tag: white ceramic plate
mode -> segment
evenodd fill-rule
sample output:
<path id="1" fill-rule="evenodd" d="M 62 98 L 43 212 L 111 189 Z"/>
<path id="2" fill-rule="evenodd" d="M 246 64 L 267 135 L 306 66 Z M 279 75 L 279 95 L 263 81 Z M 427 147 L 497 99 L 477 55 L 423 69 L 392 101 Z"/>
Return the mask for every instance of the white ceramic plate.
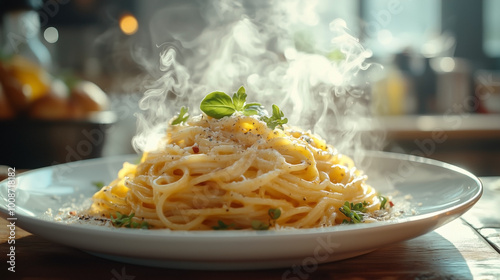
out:
<path id="1" fill-rule="evenodd" d="M 73 203 L 77 205 L 90 198 L 97 189 L 91 182 L 100 181 L 109 182 L 116 176 L 124 161 L 135 161 L 138 156 L 124 156 L 83 161 L 37 169 L 19 175 L 16 196 L 16 224 L 26 230 L 54 242 L 77 248 L 104 258 L 143 265 L 187 269 L 222 269 L 226 270 L 289 267 L 293 265 L 315 265 L 361 255 L 393 243 L 413 238 L 433 230 L 455 219 L 472 207 L 482 195 L 482 186 L 479 180 L 467 171 L 445 163 L 406 155 L 377 152 L 367 154 L 365 162 L 370 163 L 365 171 L 369 177 L 369 183 L 384 193 L 396 191 L 403 197 L 410 197 L 414 213 L 391 221 L 357 225 L 346 225 L 325 228 L 275 231 L 218 231 L 186 232 L 159 230 L 118 229 L 94 225 L 71 225 L 46 219 L 44 214 L 49 207 L 55 210 Z M 7 218 L 7 180 L 0 183 L 0 213 Z"/>

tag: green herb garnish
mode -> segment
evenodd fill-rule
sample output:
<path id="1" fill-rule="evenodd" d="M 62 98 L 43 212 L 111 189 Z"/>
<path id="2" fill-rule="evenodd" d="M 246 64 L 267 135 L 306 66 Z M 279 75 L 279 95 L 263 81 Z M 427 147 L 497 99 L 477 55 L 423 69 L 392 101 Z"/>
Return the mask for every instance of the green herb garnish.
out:
<path id="1" fill-rule="evenodd" d="M 271 208 L 268 210 L 268 214 L 271 219 L 270 223 L 266 223 L 258 220 L 253 220 L 251 223 L 251 225 L 252 229 L 257 230 L 267 230 L 271 227 L 270 226 L 274 225 L 276 219 L 277 220 L 281 215 L 281 210 L 278 208 Z"/>
<path id="2" fill-rule="evenodd" d="M 259 103 L 250 103 L 246 104 L 246 99 L 247 95 L 244 87 L 240 87 L 238 91 L 238 92 L 233 95 L 233 102 L 237 111 L 241 112 L 246 116 L 256 115 L 261 113 L 262 109 L 262 105 Z"/>
<path id="3" fill-rule="evenodd" d="M 215 230 L 227 230 L 233 228 L 233 229 L 237 229 L 236 225 L 233 223 L 229 224 L 225 224 L 223 221 L 219 220 L 218 219 L 218 224 L 219 225 L 211 227 Z"/>
<path id="4" fill-rule="evenodd" d="M 340 62 L 344 60 L 345 60 L 346 56 L 340 49 L 334 49 L 326 55 L 327 58 L 335 62 Z"/>
<path id="5" fill-rule="evenodd" d="M 379 196 L 380 201 L 381 201 L 380 205 L 380 209 L 385 209 L 386 205 L 387 201 L 388 203 L 388 198 L 384 196 Z"/>
<path id="6" fill-rule="evenodd" d="M 139 223 L 132 221 L 133 216 L 134 218 L 135 213 L 131 213 L 130 215 L 126 215 L 119 213 L 121 212 L 116 212 L 116 218 L 111 215 L 110 214 L 110 218 L 113 224 L 113 226 L 117 227 L 136 228 L 149 229 L 149 225 L 148 223 L 144 221 L 141 223 Z"/>
<path id="7" fill-rule="evenodd" d="M 273 113 L 271 117 L 268 117 L 264 116 L 260 118 L 266 123 L 269 128 L 274 129 L 277 127 L 281 129 L 283 129 L 283 124 L 287 124 L 288 120 L 287 118 L 284 118 L 284 114 L 279 108 L 277 105 L 274 104 L 272 105 Z"/>
<path id="8" fill-rule="evenodd" d="M 203 99 L 200 105 L 200 109 L 208 115 L 215 118 L 219 119 L 223 117 L 232 115 L 236 111 L 233 103 L 231 97 L 223 92 L 216 91 L 209 94 Z"/>
<path id="9" fill-rule="evenodd" d="M 216 91 L 209 94 L 203 99 L 200 105 L 200 109 L 208 115 L 214 118 L 219 119 L 224 117 L 233 115 L 234 113 L 239 112 L 247 116 L 259 114 L 261 110 L 261 105 L 258 103 L 252 103 L 246 104 L 246 99 L 247 95 L 245 91 L 244 87 L 240 87 L 237 93 L 234 93 L 232 98 L 224 92 Z"/>
<path id="10" fill-rule="evenodd" d="M 105 186 L 105 183 L 101 181 L 94 181 L 96 182 L 92 182 L 92 186 L 93 185 L 98 188 L 100 189 Z"/>
<path id="11" fill-rule="evenodd" d="M 244 87 L 240 87 L 236 93 L 234 94 L 233 95 L 232 102 L 236 111 L 243 111 L 244 109 L 245 104 L 247 95 Z"/>
<path id="12" fill-rule="evenodd" d="M 268 230 L 270 225 L 261 221 L 257 220 L 253 220 L 251 223 L 252 229 L 257 230 Z"/>
<path id="13" fill-rule="evenodd" d="M 245 116 L 260 115 L 260 119 L 266 123 L 269 128 L 274 129 L 277 127 L 282 130 L 284 124 L 288 123 L 288 120 L 277 105 L 273 104 L 273 113 L 271 117 L 263 116 L 263 106 L 259 103 L 246 103 L 247 95 L 244 87 L 240 87 L 236 93 L 232 97 L 221 91 L 215 91 L 209 94 L 201 101 L 200 108 L 204 113 L 213 118 L 219 119 L 231 116 L 235 113 L 239 113 L 245 115 Z"/>
<path id="14" fill-rule="evenodd" d="M 343 206 L 339 208 L 340 212 L 344 214 L 346 217 L 350 219 L 351 220 L 344 219 L 343 222 L 348 224 L 359 223 L 363 222 L 363 215 L 360 213 L 363 213 L 367 211 L 366 206 L 369 204 L 366 202 L 354 204 L 347 201 L 346 201 Z"/>
<path id="15" fill-rule="evenodd" d="M 177 117 L 172 121 L 172 125 L 177 125 L 187 121 L 189 117 L 188 110 L 189 109 L 184 106 L 182 106 L 180 110 L 180 112 Z"/>
<path id="16" fill-rule="evenodd" d="M 270 208 L 268 211 L 269 216 L 274 220 L 278 219 L 281 215 L 281 210 L 278 208 Z"/>
<path id="17" fill-rule="evenodd" d="M 269 128 L 274 129 L 277 127 L 283 130 L 283 124 L 287 124 L 288 119 L 284 117 L 284 113 L 280 110 L 278 106 L 274 104 L 272 106 L 273 112 L 271 117 L 263 116 L 263 106 L 259 103 L 246 103 L 247 94 L 244 87 L 240 87 L 238 91 L 234 93 L 232 98 L 224 92 L 216 91 L 209 94 L 203 99 L 200 105 L 200 109 L 206 114 L 211 117 L 218 119 L 238 113 L 240 113 L 246 116 L 257 115 L 261 115 L 260 119 L 265 122 Z"/>

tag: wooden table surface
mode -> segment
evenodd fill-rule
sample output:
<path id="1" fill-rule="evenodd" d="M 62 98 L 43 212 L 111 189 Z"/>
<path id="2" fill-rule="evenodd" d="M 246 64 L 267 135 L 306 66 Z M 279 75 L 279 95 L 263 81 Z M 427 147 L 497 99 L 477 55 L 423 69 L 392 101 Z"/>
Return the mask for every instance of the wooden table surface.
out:
<path id="1" fill-rule="evenodd" d="M 8 232 L 7 221 L 0 217 L 0 279 L 98 279 L 121 280 L 162 279 L 334 279 L 500 279 L 500 193 L 500 177 L 481 177 L 485 187 L 484 195 L 473 208 L 461 217 L 436 230 L 414 239 L 398 243 L 355 258 L 320 265 L 313 269 L 303 269 L 291 274 L 285 274 L 290 268 L 266 270 L 244 271 L 203 271 L 154 268 L 122 263 L 102 259 L 72 248 L 53 243 L 31 234 L 19 228 L 16 229 L 16 260 L 15 273 L 8 271 L 7 256 L 9 247 L 7 243 Z"/>

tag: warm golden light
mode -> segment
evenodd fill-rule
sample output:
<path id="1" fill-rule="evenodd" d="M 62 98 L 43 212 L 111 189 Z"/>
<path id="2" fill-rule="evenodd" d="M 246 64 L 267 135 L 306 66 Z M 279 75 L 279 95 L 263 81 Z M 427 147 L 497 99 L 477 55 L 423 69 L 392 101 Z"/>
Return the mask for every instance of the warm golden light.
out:
<path id="1" fill-rule="evenodd" d="M 124 14 L 120 19 L 120 23 L 119 21 L 120 27 L 120 28 L 124 34 L 129 35 L 131 35 L 135 33 L 138 29 L 138 22 L 136 18 L 133 15 L 129 14 Z"/>

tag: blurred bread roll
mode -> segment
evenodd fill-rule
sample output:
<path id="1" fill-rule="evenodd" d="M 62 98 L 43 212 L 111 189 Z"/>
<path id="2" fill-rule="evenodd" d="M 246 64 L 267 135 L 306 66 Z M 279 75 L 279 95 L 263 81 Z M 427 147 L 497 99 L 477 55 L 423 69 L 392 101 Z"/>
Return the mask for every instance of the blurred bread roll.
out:
<path id="1" fill-rule="evenodd" d="M 70 95 L 70 102 L 75 106 L 80 108 L 87 114 L 93 112 L 102 111 L 108 109 L 109 105 L 109 99 L 105 92 L 98 86 L 94 83 L 89 81 L 79 81 L 72 87 Z"/>

